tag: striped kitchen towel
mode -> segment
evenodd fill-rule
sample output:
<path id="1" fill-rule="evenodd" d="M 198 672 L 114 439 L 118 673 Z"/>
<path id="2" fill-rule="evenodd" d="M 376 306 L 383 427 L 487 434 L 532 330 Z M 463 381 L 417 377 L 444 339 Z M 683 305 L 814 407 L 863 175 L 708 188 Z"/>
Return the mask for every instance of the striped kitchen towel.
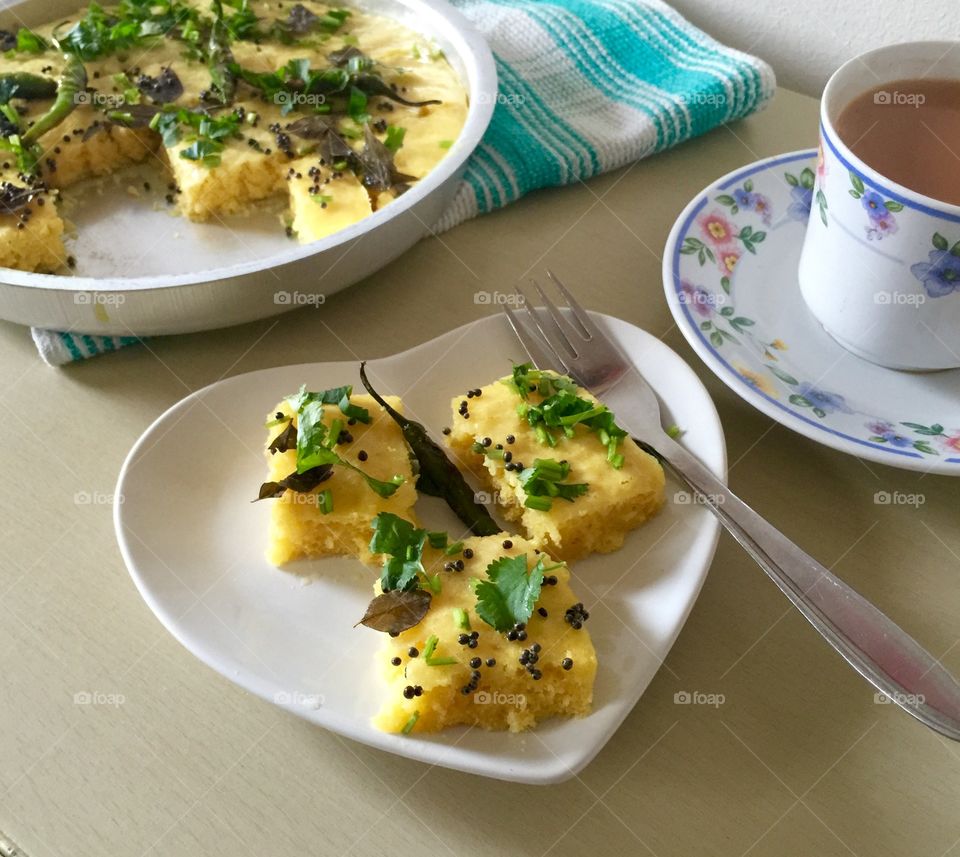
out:
<path id="1" fill-rule="evenodd" d="M 647 156 L 755 111 L 774 94 L 775 82 L 771 68 L 761 60 L 722 45 L 692 25 L 661 0 L 451 0 L 488 40 L 495 56 L 499 80 L 498 99 L 489 129 L 470 161 L 453 203 L 435 227 L 438 232 L 510 203 L 534 189 L 573 183 Z M 42 358 L 53 365 L 84 359 L 138 341 L 134 338 L 82 336 L 36 329 L 32 333 Z"/>

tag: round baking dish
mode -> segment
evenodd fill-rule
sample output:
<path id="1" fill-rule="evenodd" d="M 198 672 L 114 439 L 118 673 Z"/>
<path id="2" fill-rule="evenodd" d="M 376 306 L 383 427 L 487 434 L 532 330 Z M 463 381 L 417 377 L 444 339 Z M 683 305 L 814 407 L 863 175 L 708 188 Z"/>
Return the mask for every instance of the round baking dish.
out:
<path id="1" fill-rule="evenodd" d="M 405 194 L 385 208 L 319 241 L 299 246 L 286 238 L 278 224 L 254 216 L 248 223 L 198 224 L 155 210 L 122 192 L 96 195 L 79 225 L 86 241 L 96 240 L 95 276 L 75 275 L 38 274 L 0 267 L 0 318 L 32 326 L 101 335 L 152 335 L 181 333 L 234 325 L 275 315 L 309 302 L 315 303 L 380 269 L 426 235 L 453 198 L 468 160 L 489 124 L 496 100 L 497 76 L 490 48 L 467 20 L 444 0 L 364 0 L 350 5 L 395 20 L 434 41 L 458 75 L 469 95 L 469 110 L 463 130 L 444 159 Z M 33 26 L 70 15 L 85 4 L 76 0 L 15 0 L 0 9 L 0 27 Z"/>

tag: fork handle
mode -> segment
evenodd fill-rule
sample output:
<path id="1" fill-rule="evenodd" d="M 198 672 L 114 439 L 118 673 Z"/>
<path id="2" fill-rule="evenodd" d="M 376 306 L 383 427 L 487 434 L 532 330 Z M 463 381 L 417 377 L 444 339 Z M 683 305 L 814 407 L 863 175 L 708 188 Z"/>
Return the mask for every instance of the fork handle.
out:
<path id="1" fill-rule="evenodd" d="M 822 635 L 865 678 L 889 700 L 946 737 L 960 741 L 960 684 L 937 660 L 885 614 L 824 567 L 753 510 L 709 471 L 698 459 L 665 434 L 657 439 L 655 451 L 710 509 L 795 606 Z"/>

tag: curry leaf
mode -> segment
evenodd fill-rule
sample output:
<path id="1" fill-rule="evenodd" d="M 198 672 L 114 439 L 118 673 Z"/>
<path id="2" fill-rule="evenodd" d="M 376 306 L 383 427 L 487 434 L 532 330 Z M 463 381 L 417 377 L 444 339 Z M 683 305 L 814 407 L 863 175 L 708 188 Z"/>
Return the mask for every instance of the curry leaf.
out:
<path id="1" fill-rule="evenodd" d="M 419 624 L 429 610 L 432 597 L 430 592 L 420 589 L 414 590 L 393 590 L 377 596 L 370 602 L 363 617 L 358 623 L 375 630 L 395 635 Z"/>

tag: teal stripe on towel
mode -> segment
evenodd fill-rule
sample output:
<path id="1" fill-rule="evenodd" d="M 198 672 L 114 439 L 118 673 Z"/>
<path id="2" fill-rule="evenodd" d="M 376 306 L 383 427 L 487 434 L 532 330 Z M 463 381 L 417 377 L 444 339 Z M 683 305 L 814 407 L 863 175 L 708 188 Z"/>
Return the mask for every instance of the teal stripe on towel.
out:
<path id="1" fill-rule="evenodd" d="M 604 171 L 617 168 L 753 112 L 772 96 L 775 85 L 772 70 L 763 61 L 726 47 L 692 25 L 662 0 L 451 0 L 490 44 L 500 80 L 492 120 L 482 141 L 469 160 L 451 206 L 430 231 L 436 234 L 476 215 L 496 210 L 539 188 L 576 183 Z M 142 341 L 135 336 L 104 337 L 34 330 L 34 337 L 43 360 L 61 364 Z"/>
<path id="2" fill-rule="evenodd" d="M 84 356 L 69 333 L 65 332 L 61 332 L 57 334 L 59 339 L 67 349 L 71 356 L 71 360 L 76 361 L 84 359 Z"/>

